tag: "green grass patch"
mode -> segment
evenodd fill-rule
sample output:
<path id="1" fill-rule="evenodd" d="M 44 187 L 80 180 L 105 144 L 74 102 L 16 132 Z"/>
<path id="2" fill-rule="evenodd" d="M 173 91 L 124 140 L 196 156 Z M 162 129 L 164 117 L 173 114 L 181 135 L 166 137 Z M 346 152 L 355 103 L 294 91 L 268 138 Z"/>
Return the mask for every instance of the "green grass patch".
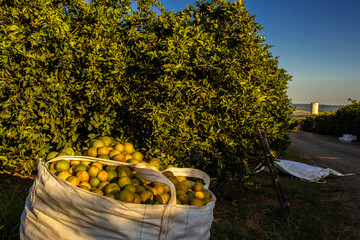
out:
<path id="1" fill-rule="evenodd" d="M 286 174 L 279 172 L 280 179 L 280 183 L 287 201 L 290 205 L 287 212 L 288 226 L 284 221 L 275 190 L 269 173 L 265 172 L 261 172 L 252 177 L 254 187 L 236 186 L 227 186 L 218 197 L 214 213 L 215 220 L 212 225 L 211 234 L 211 240 L 222 239 L 275 239 L 279 240 L 302 239 L 360 239 L 349 226 L 354 226 L 353 222 L 347 215 L 342 202 L 334 200 L 333 196 L 344 190 L 336 185 L 328 183 L 324 184 L 305 182 Z M 306 160 L 289 151 L 282 158 L 306 163 Z"/>
<path id="2" fill-rule="evenodd" d="M 345 213 L 343 203 L 331 200 L 331 194 L 342 191 L 339 187 L 329 184 L 308 183 L 292 177 L 283 175 L 280 176 L 281 185 L 286 199 L 290 204 L 287 215 L 289 225 L 286 225 L 281 213 L 275 190 L 272 183 L 270 175 L 264 172 L 253 177 L 253 181 L 259 187 L 256 189 L 251 189 L 232 187 L 233 197 L 227 196 L 228 199 L 220 199 L 217 203 L 214 215 L 215 220 L 211 230 L 211 239 L 285 239 L 283 240 L 295 239 L 359 239 L 347 226 L 351 221 Z"/>
<path id="3" fill-rule="evenodd" d="M 25 200 L 28 192 L 21 191 L 17 190 L 9 190 L 4 188 L 4 186 L 0 185 L 0 239 L 5 239 L 10 240 L 14 239 L 19 239 L 19 235 L 20 217 L 24 208 Z"/>

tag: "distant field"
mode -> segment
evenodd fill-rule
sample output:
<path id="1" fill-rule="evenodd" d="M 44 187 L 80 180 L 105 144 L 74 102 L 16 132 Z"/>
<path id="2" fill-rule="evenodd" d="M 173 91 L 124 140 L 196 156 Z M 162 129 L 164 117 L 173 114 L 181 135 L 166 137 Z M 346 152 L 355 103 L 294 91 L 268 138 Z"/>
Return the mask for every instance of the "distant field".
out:
<path id="1" fill-rule="evenodd" d="M 292 104 L 293 107 L 296 107 L 296 109 L 292 115 L 293 118 L 302 118 L 310 115 L 311 111 L 311 104 Z M 319 105 L 319 113 L 325 112 L 336 111 L 342 106 L 340 105 Z"/>
<path id="2" fill-rule="evenodd" d="M 298 110 L 297 110 L 292 114 L 292 118 L 302 118 L 310 115 L 310 111 Z"/>

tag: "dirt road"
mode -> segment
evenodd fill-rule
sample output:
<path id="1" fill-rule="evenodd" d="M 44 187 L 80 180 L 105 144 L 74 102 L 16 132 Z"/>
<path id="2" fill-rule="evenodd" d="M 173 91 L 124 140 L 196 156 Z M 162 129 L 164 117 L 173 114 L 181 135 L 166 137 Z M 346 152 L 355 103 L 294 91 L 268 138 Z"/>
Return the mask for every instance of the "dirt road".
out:
<path id="1" fill-rule="evenodd" d="M 345 191 L 335 192 L 331 197 L 344 203 L 349 213 L 354 219 L 355 226 L 358 226 L 360 232 L 360 146 L 359 142 L 351 143 L 342 143 L 335 137 L 329 136 L 325 136 L 307 132 L 291 132 L 290 135 L 291 144 L 290 148 L 294 151 L 309 159 L 309 164 L 321 167 L 330 168 L 341 173 L 357 173 L 359 175 L 342 177 L 326 177 L 327 183 L 339 184 Z"/>

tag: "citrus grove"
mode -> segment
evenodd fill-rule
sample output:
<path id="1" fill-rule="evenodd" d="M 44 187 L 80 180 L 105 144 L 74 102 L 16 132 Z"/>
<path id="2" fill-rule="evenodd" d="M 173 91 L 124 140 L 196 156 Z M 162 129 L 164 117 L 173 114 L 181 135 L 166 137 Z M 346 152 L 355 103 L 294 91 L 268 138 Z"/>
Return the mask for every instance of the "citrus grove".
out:
<path id="1" fill-rule="evenodd" d="M 239 182 L 249 177 L 248 160 L 261 154 L 255 128 L 260 127 L 266 131 L 269 143 L 275 154 L 287 146 L 291 122 L 292 103 L 286 94 L 287 84 L 291 77 L 285 70 L 278 67 L 278 58 L 271 55 L 270 48 L 261 35 L 261 26 L 257 23 L 241 1 L 201 0 L 177 12 L 169 11 L 163 8 L 159 0 L 138 0 L 135 5 L 129 0 L 74 0 L 10 1 L 0 0 L 0 140 L 0 172 L 18 172 L 24 174 L 36 173 L 37 162 L 53 152 L 70 155 L 86 151 L 87 156 L 108 157 L 117 161 L 139 161 L 157 159 L 160 166 L 192 167 L 203 170 L 218 182 L 230 180 Z M 108 166 L 98 166 L 69 163 L 49 165 L 50 170 L 82 188 L 91 190 L 99 179 L 116 172 L 118 177 L 122 169 L 107 170 Z M 105 136 L 111 136 L 122 145 L 109 147 L 97 140 Z M 119 182 L 109 182 L 112 187 L 94 190 L 106 194 L 118 193 Z M 152 183 L 147 188 L 155 188 L 156 184 Z"/>

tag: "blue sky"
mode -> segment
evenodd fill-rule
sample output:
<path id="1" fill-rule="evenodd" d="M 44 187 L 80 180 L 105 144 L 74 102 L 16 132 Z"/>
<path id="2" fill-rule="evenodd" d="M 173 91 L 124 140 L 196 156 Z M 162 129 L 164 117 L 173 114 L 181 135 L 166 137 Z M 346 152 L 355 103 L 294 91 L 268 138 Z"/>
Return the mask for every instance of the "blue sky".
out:
<path id="1" fill-rule="evenodd" d="M 344 105 L 349 103 L 348 98 L 360 100 L 360 0 L 344 0 L 340 1 L 328 0 L 243 0 L 249 13 L 255 16 L 255 20 L 264 28 L 261 33 L 265 38 L 267 43 L 273 46 L 270 50 L 274 56 L 279 56 L 279 66 L 287 71 L 292 77 L 287 93 L 294 103 L 306 103 L 317 102 L 321 104 L 327 104 Z M 162 0 L 163 6 L 169 10 L 179 10 L 185 8 L 187 4 L 192 4 L 196 0 Z"/>

